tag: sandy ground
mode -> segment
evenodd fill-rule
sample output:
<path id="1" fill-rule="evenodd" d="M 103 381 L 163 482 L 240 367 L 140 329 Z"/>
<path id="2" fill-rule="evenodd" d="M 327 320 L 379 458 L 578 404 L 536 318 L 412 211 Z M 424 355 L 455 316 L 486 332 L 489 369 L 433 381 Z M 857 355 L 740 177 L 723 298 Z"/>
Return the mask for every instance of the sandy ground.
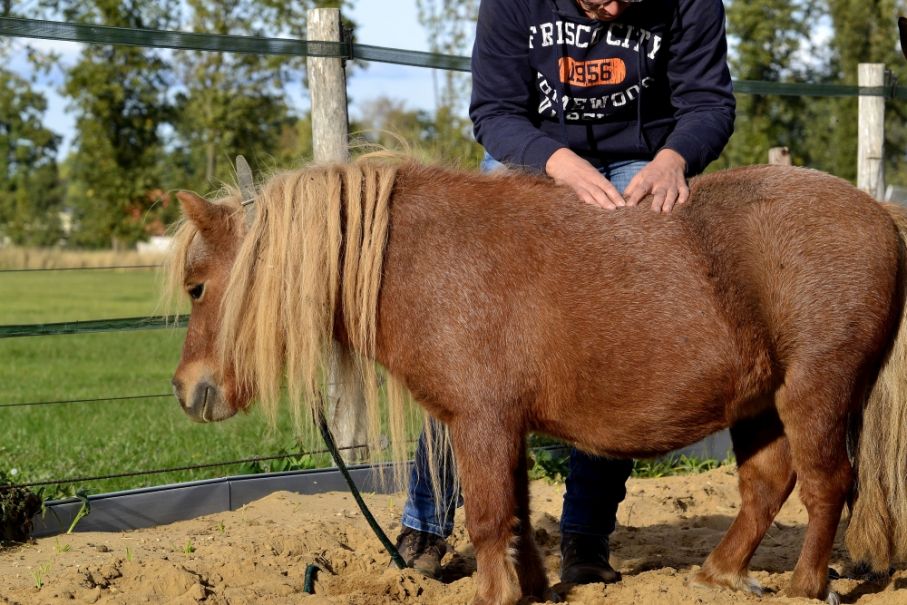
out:
<path id="1" fill-rule="evenodd" d="M 389 603 L 466 604 L 473 594 L 474 558 L 459 514 L 442 582 L 388 568 L 389 559 L 347 495 L 339 493 L 309 496 L 277 492 L 242 509 L 151 529 L 122 533 L 82 533 L 38 540 L 34 543 L 0 551 L 0 604 L 71 603 L 135 604 L 148 603 L 276 604 L 280 603 L 369 605 Z M 691 587 L 688 580 L 717 542 L 738 511 L 736 480 L 731 469 L 723 468 L 705 474 L 672 478 L 630 480 L 628 497 L 619 514 L 620 526 L 613 537 L 613 563 L 625 574 L 622 583 L 561 588 L 568 604 L 646 604 L 817 603 L 783 596 L 801 545 L 806 514 L 798 499 L 793 496 L 781 512 L 751 564 L 754 576 L 768 591 L 763 598 L 720 590 Z M 557 516 L 560 511 L 563 486 L 537 482 L 533 486 L 533 516 L 537 543 L 544 554 L 550 581 L 555 584 L 559 570 Z M 907 571 L 901 567 L 885 585 L 846 579 L 832 581 L 832 586 L 847 604 L 907 604 Z M 387 532 L 396 536 L 402 496 L 365 496 Z M 316 561 L 322 566 L 313 595 L 303 594 L 305 566 Z M 847 561 L 839 540 L 832 566 L 842 570 Z"/>

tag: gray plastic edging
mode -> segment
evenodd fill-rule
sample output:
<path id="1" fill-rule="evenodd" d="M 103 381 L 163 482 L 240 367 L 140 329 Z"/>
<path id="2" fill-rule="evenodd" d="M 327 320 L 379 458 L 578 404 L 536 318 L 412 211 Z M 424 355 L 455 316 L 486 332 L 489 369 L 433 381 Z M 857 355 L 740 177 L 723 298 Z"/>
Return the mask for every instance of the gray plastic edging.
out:
<path id="1" fill-rule="evenodd" d="M 287 491 L 303 494 L 315 494 L 333 491 L 347 491 L 348 487 L 339 471 L 335 468 L 238 476 L 160 486 L 89 496 L 91 512 L 80 520 L 73 531 L 119 532 L 162 525 L 216 513 L 234 510 L 277 491 Z M 34 517 L 33 537 L 44 537 L 60 534 L 68 529 L 83 504 L 77 498 L 47 502 L 45 514 Z M 728 431 L 723 431 L 671 454 L 723 460 L 732 449 Z M 382 481 L 379 466 L 360 465 L 348 468 L 361 492 L 388 493 L 391 481 Z"/>
<path id="2" fill-rule="evenodd" d="M 79 521 L 74 531 L 106 531 L 115 532 L 150 527 L 236 509 L 276 491 L 288 491 L 304 494 L 313 494 L 331 491 L 345 491 L 349 488 L 336 468 L 302 471 L 235 476 L 218 479 L 190 482 L 89 496 L 91 512 Z M 47 502 L 45 514 L 34 517 L 33 537 L 51 536 L 66 532 L 83 504 L 78 498 Z M 381 481 L 379 467 L 362 465 L 350 468 L 350 473 L 362 491 L 377 493 L 387 493 L 386 482 Z"/>

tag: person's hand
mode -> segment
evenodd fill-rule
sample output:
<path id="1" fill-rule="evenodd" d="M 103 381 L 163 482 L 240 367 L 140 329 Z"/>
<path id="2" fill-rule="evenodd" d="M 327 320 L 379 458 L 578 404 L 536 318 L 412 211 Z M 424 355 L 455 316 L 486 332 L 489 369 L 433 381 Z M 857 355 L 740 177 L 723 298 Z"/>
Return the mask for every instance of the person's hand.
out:
<path id="1" fill-rule="evenodd" d="M 571 187 L 582 201 L 610 210 L 627 205 L 625 200 L 613 185 L 594 167 L 590 163 L 567 148 L 560 148 L 548 160 L 545 167 L 546 173 L 558 183 Z"/>
<path id="2" fill-rule="evenodd" d="M 660 151 L 651 162 L 632 178 L 624 193 L 628 206 L 636 206 L 647 194 L 653 194 L 652 211 L 668 213 L 676 206 L 685 203 L 689 198 L 689 189 L 684 176 L 686 163 L 682 156 L 670 149 L 665 148 Z"/>

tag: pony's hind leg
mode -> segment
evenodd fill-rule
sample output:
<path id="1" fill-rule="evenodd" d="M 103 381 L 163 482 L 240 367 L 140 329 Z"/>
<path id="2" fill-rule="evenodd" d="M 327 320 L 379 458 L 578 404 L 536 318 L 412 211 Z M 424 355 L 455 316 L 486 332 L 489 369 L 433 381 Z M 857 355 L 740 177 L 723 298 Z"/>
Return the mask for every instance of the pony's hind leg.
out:
<path id="1" fill-rule="evenodd" d="M 828 567 L 835 535 L 846 499 L 852 489 L 853 472 L 846 453 L 846 420 L 852 397 L 853 382 L 814 371 L 813 383 L 789 380 L 779 389 L 778 408 L 790 444 L 792 461 L 800 485 L 799 496 L 808 512 L 808 522 L 803 546 L 790 584 L 789 595 L 821 599 L 827 598 L 829 603 L 839 602 L 835 594 L 828 594 Z"/>
<path id="2" fill-rule="evenodd" d="M 517 571 L 523 596 L 529 596 L 544 600 L 547 596 L 548 586 L 547 577 L 543 562 L 536 546 L 530 519 L 528 468 L 525 440 L 515 475 L 516 518 L 518 523 L 517 534 Z"/>
<path id="3" fill-rule="evenodd" d="M 738 466 L 738 475 L 741 504 L 740 512 L 720 543 L 710 555 L 694 578 L 694 583 L 715 585 L 761 594 L 762 590 L 758 583 L 747 575 L 749 562 L 777 513 L 790 494 L 796 481 L 791 462 L 790 449 L 780 420 L 773 409 L 755 418 L 739 422 L 730 429 Z"/>
<path id="4" fill-rule="evenodd" d="M 450 421 L 449 425 L 464 500 L 466 527 L 476 555 L 476 592 L 473 605 L 514 605 L 521 596 L 521 585 L 514 560 L 515 532 L 519 523 L 516 490 L 518 484 L 517 475 L 525 472 L 523 435 L 489 417 L 475 418 L 461 416 Z"/>

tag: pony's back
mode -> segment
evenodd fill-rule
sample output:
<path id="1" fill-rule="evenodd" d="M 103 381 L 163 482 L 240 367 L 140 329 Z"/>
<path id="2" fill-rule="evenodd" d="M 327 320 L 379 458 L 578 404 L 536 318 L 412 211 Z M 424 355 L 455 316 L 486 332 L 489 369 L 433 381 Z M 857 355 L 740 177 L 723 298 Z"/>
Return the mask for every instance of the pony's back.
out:
<path id="1" fill-rule="evenodd" d="M 677 448 L 730 424 L 745 405 L 780 383 L 802 336 L 828 327 L 829 319 L 855 313 L 879 295 L 878 282 L 892 288 L 898 236 L 880 205 L 838 179 L 812 171 L 761 166 L 702 177 L 693 182 L 691 202 L 668 215 L 654 213 L 646 206 L 608 211 L 580 202 L 569 189 L 527 174 L 475 175 L 413 165 L 402 168 L 397 175 L 379 311 L 378 354 L 437 416 L 446 417 L 445 402 L 519 409 L 524 426 L 575 441 L 590 450 L 615 455 L 647 455 Z M 588 422 L 605 414 L 620 419 L 590 435 Z M 843 258 L 838 253 L 844 241 L 861 253 Z M 849 335 L 864 340 L 878 335 Z"/>

